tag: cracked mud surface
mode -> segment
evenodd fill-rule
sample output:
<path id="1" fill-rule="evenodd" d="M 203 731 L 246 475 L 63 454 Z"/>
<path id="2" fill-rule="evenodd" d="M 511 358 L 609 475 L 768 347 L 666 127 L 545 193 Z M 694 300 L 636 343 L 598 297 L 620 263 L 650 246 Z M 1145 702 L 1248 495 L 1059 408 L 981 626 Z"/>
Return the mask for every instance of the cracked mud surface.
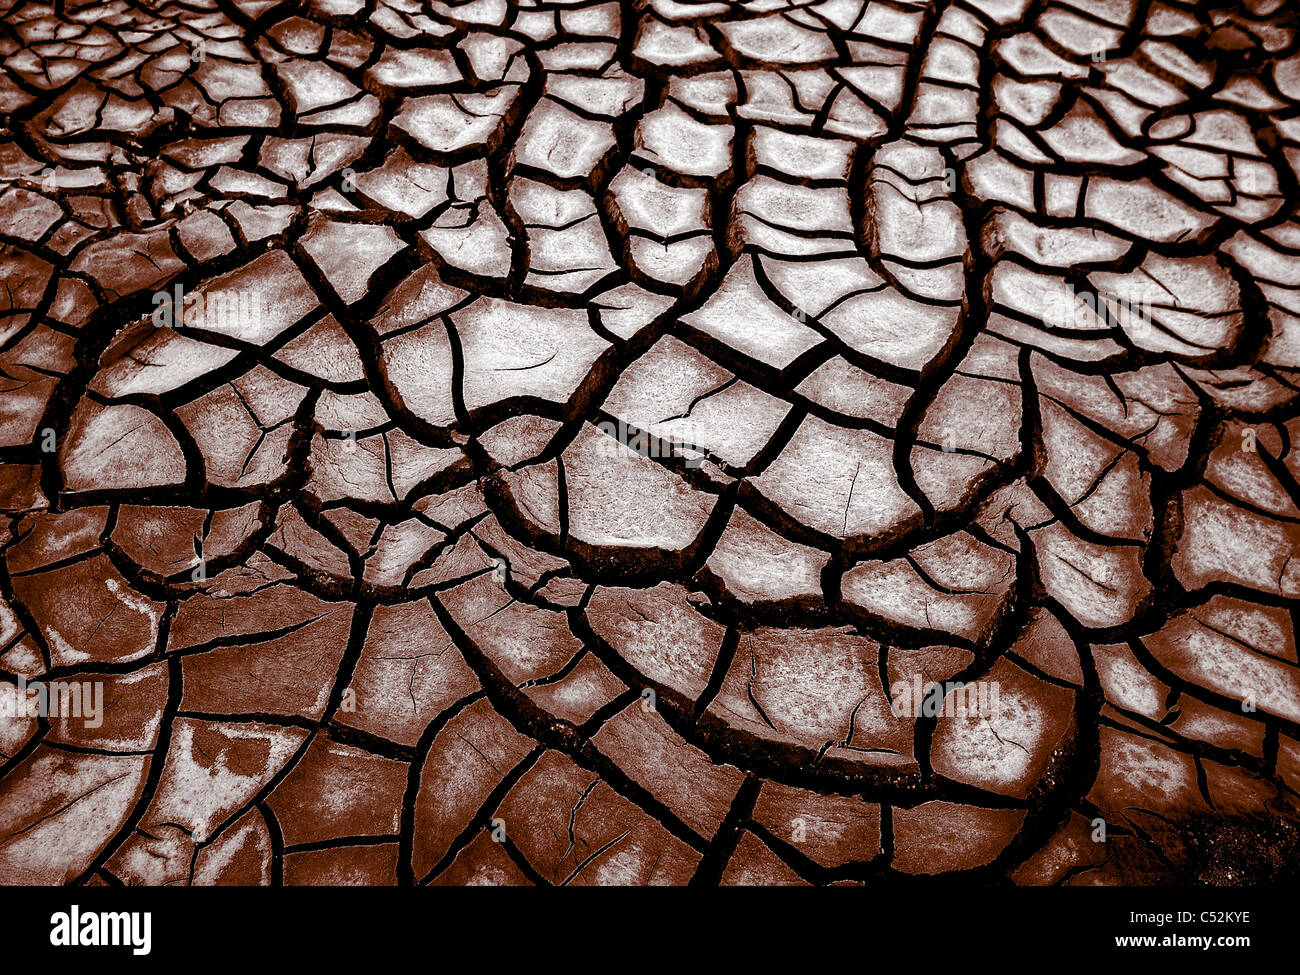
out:
<path id="1" fill-rule="evenodd" d="M 1293 870 L 1300 850 L 1300 669 L 1293 627 L 1300 586 L 1300 221 L 1300 23 L 1278 0 L 1204 6 L 1143 0 L 538 3 L 342 0 L 4 4 L 0 54 L 0 235 L 8 304 L 0 323 L 0 696 L 43 681 L 102 685 L 102 722 L 55 714 L 0 716 L 0 881 L 32 884 L 684 884 L 889 883 L 937 877 L 1017 884 L 1268 883 Z M 933 681 L 998 688 L 997 703 L 973 715 L 891 707 L 892 691 Z"/>

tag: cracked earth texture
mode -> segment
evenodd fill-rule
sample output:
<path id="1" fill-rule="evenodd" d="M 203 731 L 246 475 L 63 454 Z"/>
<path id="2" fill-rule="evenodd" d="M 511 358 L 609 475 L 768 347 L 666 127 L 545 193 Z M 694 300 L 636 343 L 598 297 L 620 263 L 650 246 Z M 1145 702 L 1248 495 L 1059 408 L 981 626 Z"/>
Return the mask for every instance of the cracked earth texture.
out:
<path id="1" fill-rule="evenodd" d="M 1270 883 L 1300 863 L 1300 672 L 1293 626 L 1300 587 L 1300 259 L 1300 22 L 1281 0 L 1199 6 L 1168 0 L 507 3 L 502 0 L 195 0 L 191 2 L 4 2 L 0 49 L 0 226 L 7 306 L 0 321 L 0 698 L 20 703 L 24 681 L 101 684 L 102 721 L 11 707 L 0 721 L 0 880 L 32 884 L 885 884 L 943 878 L 987 884 Z M 996 702 L 973 713 L 891 708 L 892 690 L 933 680 L 997 688 Z"/>

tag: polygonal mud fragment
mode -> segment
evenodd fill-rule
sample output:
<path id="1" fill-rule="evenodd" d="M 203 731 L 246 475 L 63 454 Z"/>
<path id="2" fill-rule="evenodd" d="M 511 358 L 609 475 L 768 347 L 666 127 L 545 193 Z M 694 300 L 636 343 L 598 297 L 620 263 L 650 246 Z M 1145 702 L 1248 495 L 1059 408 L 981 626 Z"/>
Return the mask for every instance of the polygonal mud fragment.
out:
<path id="1" fill-rule="evenodd" d="M 119 663 L 142 658 L 157 649 L 165 605 L 137 592 L 103 553 L 90 558 L 75 561 L 38 573 L 13 577 L 14 593 L 32 613 L 55 666 L 74 666 L 93 661 Z"/>
<path id="2" fill-rule="evenodd" d="M 1078 537 L 1062 524 L 1057 523 L 1032 532 L 1033 546 L 1039 573 L 1045 587 L 1078 622 L 1086 626 L 1100 628 L 1120 626 L 1132 619 L 1150 596 L 1151 585 L 1142 572 L 1141 549 L 1134 546 L 1099 545 Z"/>
<path id="3" fill-rule="evenodd" d="M 534 309 L 489 298 L 482 299 L 451 316 L 464 364 L 463 401 L 469 413 L 490 412 L 500 415 L 527 403 L 536 402 L 565 406 L 581 389 L 609 344 L 589 328 L 585 313 L 567 309 Z"/>
<path id="4" fill-rule="evenodd" d="M 515 175 L 509 182 L 508 215 L 524 227 L 524 246 L 528 260 L 527 287 L 547 295 L 562 295 L 571 300 L 596 288 L 617 269 L 595 202 L 585 190 L 559 190 L 541 182 Z"/>
<path id="5" fill-rule="evenodd" d="M 747 832 L 743 834 L 732 857 L 723 873 L 720 883 L 724 886 L 807 886 L 808 882 L 783 862 L 760 840 L 753 834 Z"/>
<path id="6" fill-rule="evenodd" d="M 280 727 L 254 722 L 224 722 L 182 717 L 174 722 L 163 771 L 153 799 L 140 824 L 145 830 L 164 823 L 175 823 L 200 844 L 210 839 L 259 793 L 299 750 L 309 735 L 304 729 Z"/>
<path id="7" fill-rule="evenodd" d="M 1016 556 L 984 544 L 970 534 L 956 533 L 919 547 L 901 559 L 884 562 L 863 562 L 846 573 L 841 584 L 844 601 L 871 619 L 918 630 L 938 631 L 975 645 L 988 637 L 1009 604 L 1016 581 Z"/>
<path id="8" fill-rule="evenodd" d="M 508 794 L 496 813 L 507 823 L 520 826 L 510 835 L 530 864 L 551 882 L 560 885 L 680 885 L 689 881 L 699 856 L 663 829 L 659 824 L 609 787 L 593 773 L 583 770 L 558 752 L 548 751 Z"/>
<path id="9" fill-rule="evenodd" d="M 423 878 L 443 858 L 478 812 L 482 804 L 508 774 L 529 754 L 531 742 L 518 733 L 484 701 L 480 700 L 454 716 L 436 735 L 424 761 L 419 780 L 419 791 L 415 798 L 413 867 L 417 878 Z"/>
<path id="10" fill-rule="evenodd" d="M 144 490 L 155 487 L 177 486 L 185 482 L 186 462 L 181 449 L 172 433 L 157 415 L 142 407 L 133 405 L 102 405 L 86 398 L 73 414 L 60 454 L 60 464 L 66 488 L 71 492 Z"/>
<path id="11" fill-rule="evenodd" d="M 586 424 L 563 456 L 568 505 L 568 548 L 577 558 L 622 569 L 635 573 L 657 566 L 681 565 L 694 552 L 717 497 L 696 489 L 664 466 Z"/>
<path id="12" fill-rule="evenodd" d="M 620 421 L 668 444 L 679 444 L 690 452 L 705 451 L 736 467 L 745 467 L 763 450 L 788 414 L 790 405 L 743 381 L 678 340 L 666 335 L 631 368 L 622 374 L 601 408 Z"/>
<path id="13" fill-rule="evenodd" d="M 490 833 L 484 831 L 478 833 L 472 841 L 460 852 L 449 866 L 430 881 L 430 885 L 459 887 L 478 886 L 532 886 L 530 880 L 519 868 L 505 851 L 503 845 L 492 840 Z"/>
<path id="14" fill-rule="evenodd" d="M 265 886 L 270 884 L 272 851 L 270 835 L 263 817 L 257 809 L 251 809 L 209 845 L 197 851 L 195 855 L 191 883 L 196 886 Z"/>
<path id="15" fill-rule="evenodd" d="M 178 409 L 175 413 L 185 425 L 203 458 L 205 474 L 212 483 L 226 487 L 251 488 L 265 485 L 282 477 L 288 468 L 288 454 L 297 408 L 308 392 L 305 388 L 280 377 L 261 366 Z"/>
<path id="16" fill-rule="evenodd" d="M 707 755 L 680 738 L 655 711 L 634 704 L 607 722 L 592 740 L 596 748 L 700 836 L 708 838 L 717 832 L 743 780 L 743 774 L 733 766 L 714 764 Z"/>
<path id="17" fill-rule="evenodd" d="M 397 886 L 399 847 L 397 843 L 374 843 L 367 841 L 356 845 L 341 844 L 337 846 L 297 851 L 286 854 L 284 864 L 284 882 L 286 886 Z"/>
<path id="18" fill-rule="evenodd" d="M 1280 657 L 1276 613 L 1242 603 L 1234 608 L 1224 597 L 1216 596 L 1210 602 L 1171 619 L 1163 629 L 1144 638 L 1143 643 L 1163 668 L 1225 700 L 1227 706 L 1249 715 L 1257 711 L 1295 721 L 1300 720 L 1300 669 L 1293 660 Z M 1290 633 L 1289 620 L 1282 616 L 1285 633 Z"/>
<path id="19" fill-rule="evenodd" d="M 350 707 L 346 703 L 336 717 L 342 724 L 413 748 L 426 726 L 449 708 L 480 690 L 480 684 L 449 637 L 445 634 L 426 600 L 412 603 L 376 607 L 367 630 L 366 639 L 343 699 L 353 696 Z"/>
<path id="20" fill-rule="evenodd" d="M 1150 738 L 1104 727 L 1101 731 L 1101 762 L 1097 778 L 1088 796 L 1107 822 L 1128 825 L 1151 837 L 1166 853 L 1178 857 L 1184 837 L 1177 824 L 1209 811 L 1197 783 L 1197 767 L 1194 759 Z"/>
<path id="21" fill-rule="evenodd" d="M 1064 881 L 1081 866 L 1094 866 L 1100 864 L 1110 855 L 1105 843 L 1096 840 L 1097 832 L 1089 822 L 1077 812 L 1071 812 L 1067 820 L 1042 849 L 1033 855 L 1011 875 L 1018 884 L 1034 886 L 1046 886 Z"/>
<path id="22" fill-rule="evenodd" d="M 822 601 L 822 573 L 830 559 L 827 553 L 790 541 L 768 528 L 738 507 L 733 513 L 706 564 L 706 571 L 718 581 L 727 595 L 748 606 L 798 606 L 804 608 L 818 608 Z"/>
<path id="23" fill-rule="evenodd" d="M 182 667 L 186 683 L 181 709 L 212 714 L 267 714 L 312 716 L 318 719 L 325 712 L 347 642 L 353 609 L 348 603 L 318 604 L 318 615 L 286 627 L 283 617 L 274 620 L 264 631 L 249 633 L 246 639 L 227 639 L 205 652 L 186 654 Z"/>
<path id="24" fill-rule="evenodd" d="M 861 550 L 892 541 L 920 523 L 920 508 L 902 489 L 893 467 L 893 443 L 871 432 L 836 426 L 811 416 L 804 420 L 779 456 L 762 474 L 750 482 L 763 498 L 775 505 L 782 516 L 848 547 Z"/>
<path id="25" fill-rule="evenodd" d="M 319 736 L 266 800 L 280 825 L 285 844 L 291 846 L 357 837 L 395 836 L 399 827 L 399 813 L 408 775 L 407 765 Z"/>
<path id="26" fill-rule="evenodd" d="M 579 654 L 556 674 L 524 686 L 524 692 L 530 700 L 549 714 L 578 726 L 590 721 L 605 707 L 627 690 L 627 686 L 620 680 L 593 654 L 588 652 Z"/>
<path id="27" fill-rule="evenodd" d="M 408 246 L 388 227 L 324 220 L 317 220 L 309 230 L 301 246 L 331 290 L 345 303 L 352 304 L 366 296 L 372 279 L 391 257 Z"/>
<path id="28" fill-rule="evenodd" d="M 911 719 L 894 714 L 879 675 L 880 645 L 842 629 L 807 630 L 764 628 L 741 635 L 730 669 L 706 714 L 727 728 L 778 746 L 797 748 L 844 761 L 870 765 L 905 766 L 913 762 Z"/>
<path id="29" fill-rule="evenodd" d="M 502 138 L 504 120 L 518 92 L 517 86 L 507 85 L 494 91 L 463 95 L 437 94 L 405 99 L 399 113 L 393 118 L 392 125 L 440 162 L 458 161 L 484 149 L 494 150 Z"/>
<path id="30" fill-rule="evenodd" d="M 586 619 L 595 634 L 638 674 L 691 700 L 697 699 L 707 684 L 724 638 L 724 627 L 698 612 L 686 591 L 666 582 L 651 589 L 597 588 L 586 608 Z"/>
<path id="31" fill-rule="evenodd" d="M 540 169 L 563 181 L 599 182 L 606 162 L 615 145 L 614 131 L 608 123 L 582 118 L 555 101 L 543 100 L 529 113 L 511 156 L 513 166 Z"/>
<path id="32" fill-rule="evenodd" d="M 499 669 L 506 680 L 515 685 L 539 681 L 558 674 L 582 649 L 582 644 L 569 630 L 564 614 L 541 609 L 515 600 L 502 586 L 496 574 L 480 576 L 439 595 L 438 599 L 447 609 L 473 647 Z"/>
<path id="33" fill-rule="evenodd" d="M 448 170 L 441 167 L 424 164 L 414 160 L 399 148 L 386 158 L 382 167 L 353 176 L 353 181 L 363 195 L 398 215 L 418 220 L 448 200 Z"/>
<path id="34" fill-rule="evenodd" d="M 81 692 L 79 703 L 70 690 L 61 690 L 51 686 L 52 711 L 58 711 L 51 719 L 51 729 L 45 740 L 50 743 L 110 752 L 135 753 L 150 751 L 157 747 L 170 687 L 170 679 L 165 665 L 161 661 L 124 674 L 79 674 Z"/>
<path id="35" fill-rule="evenodd" d="M 700 308 L 683 317 L 682 322 L 706 337 L 773 369 L 784 369 L 821 342 L 821 337 L 795 317 L 784 313 L 763 294 L 754 276 L 752 259 L 747 254 L 735 264 L 714 295 Z"/>
<path id="36" fill-rule="evenodd" d="M 905 874 L 929 875 L 974 869 L 985 865 L 998 857 L 1016 835 L 1025 817 L 1024 811 L 1013 809 L 986 809 L 931 800 L 912 808 L 894 808 L 893 813 L 895 851 L 891 866 Z"/>
<path id="37" fill-rule="evenodd" d="M 823 795 L 775 782 L 765 782 L 755 804 L 753 818 L 778 839 L 788 843 L 823 866 L 834 867 L 849 863 L 870 861 L 879 855 L 881 848 L 881 812 L 879 807 L 855 797 Z"/>
<path id="38" fill-rule="evenodd" d="M 1024 799 L 1039 781 L 1058 749 L 1068 744 L 1073 725 L 1075 694 L 1040 679 L 1006 661 L 998 661 L 990 671 L 963 687 L 955 687 L 946 695 L 931 746 L 931 764 L 936 772 L 970 785 Z"/>
<path id="39" fill-rule="evenodd" d="M 6 791 L 0 801 L 0 868 L 11 882 L 35 885 L 66 884 L 76 880 L 89 866 L 125 820 L 139 794 L 151 761 L 148 756 L 124 755 L 68 754 L 42 746 L 9 772 Z"/>

